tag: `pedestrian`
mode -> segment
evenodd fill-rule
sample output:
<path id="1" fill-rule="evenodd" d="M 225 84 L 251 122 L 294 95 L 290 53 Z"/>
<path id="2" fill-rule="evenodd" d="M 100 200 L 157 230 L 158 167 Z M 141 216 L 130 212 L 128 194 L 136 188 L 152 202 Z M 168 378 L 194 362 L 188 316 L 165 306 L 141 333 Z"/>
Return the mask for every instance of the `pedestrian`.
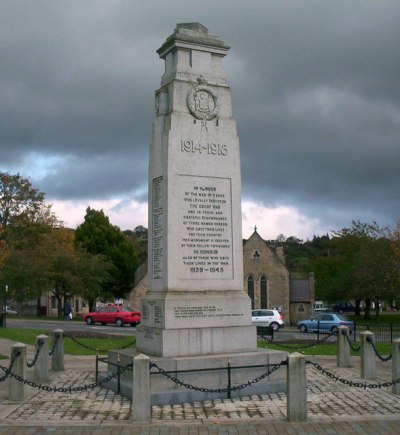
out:
<path id="1" fill-rule="evenodd" d="M 72 316 L 72 311 L 71 306 L 68 301 L 67 299 L 64 304 L 64 320 L 71 320 Z"/>

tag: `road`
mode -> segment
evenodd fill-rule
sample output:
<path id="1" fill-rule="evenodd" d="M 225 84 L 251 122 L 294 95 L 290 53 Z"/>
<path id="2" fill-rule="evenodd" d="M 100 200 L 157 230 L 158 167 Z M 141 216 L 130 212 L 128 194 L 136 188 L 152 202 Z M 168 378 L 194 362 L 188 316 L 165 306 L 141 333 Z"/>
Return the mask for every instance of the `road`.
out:
<path id="1" fill-rule="evenodd" d="M 133 336 L 136 334 L 136 328 L 126 325 L 123 327 L 117 327 L 114 325 L 95 325 L 91 326 L 87 325 L 83 322 L 58 320 L 36 320 L 20 319 L 16 317 L 7 316 L 7 328 L 36 329 L 47 331 L 51 331 L 57 329 L 61 329 L 65 331 L 75 331 L 97 333 L 102 333 Z M 310 333 L 301 333 L 294 327 L 286 327 L 274 333 L 274 341 L 307 340 L 316 339 L 316 334 Z"/>
<path id="2" fill-rule="evenodd" d="M 123 327 L 117 327 L 114 325 L 96 325 L 90 326 L 83 322 L 58 320 L 36 320 L 21 319 L 14 317 L 7 316 L 6 327 L 11 329 L 13 328 L 28 329 L 37 329 L 47 331 L 52 331 L 56 329 L 61 329 L 64 331 L 75 331 L 97 333 L 102 333 L 134 336 L 136 333 L 136 328 L 131 327 L 130 325 L 126 325 Z"/>

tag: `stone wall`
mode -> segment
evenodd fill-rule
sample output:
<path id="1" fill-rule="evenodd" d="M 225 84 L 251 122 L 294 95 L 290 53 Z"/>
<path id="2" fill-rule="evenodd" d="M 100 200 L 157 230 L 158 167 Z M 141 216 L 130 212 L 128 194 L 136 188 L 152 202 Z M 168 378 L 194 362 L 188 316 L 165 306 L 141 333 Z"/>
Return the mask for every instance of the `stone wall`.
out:
<path id="1" fill-rule="evenodd" d="M 292 326 L 296 325 L 297 321 L 309 318 L 313 315 L 312 308 L 312 304 L 309 302 L 295 302 L 290 304 L 290 318 Z"/>

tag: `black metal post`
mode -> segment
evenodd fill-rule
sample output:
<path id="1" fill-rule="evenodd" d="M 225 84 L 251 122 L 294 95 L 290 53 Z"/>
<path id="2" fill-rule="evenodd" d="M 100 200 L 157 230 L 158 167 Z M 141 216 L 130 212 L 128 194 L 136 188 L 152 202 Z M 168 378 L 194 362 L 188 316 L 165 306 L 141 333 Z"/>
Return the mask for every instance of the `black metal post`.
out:
<path id="1" fill-rule="evenodd" d="M 96 352 L 96 361 L 95 372 L 95 376 L 96 384 L 98 384 L 98 357 L 99 359 L 98 354 L 98 352 Z"/>
<path id="2" fill-rule="evenodd" d="M 227 368 L 228 372 L 228 387 L 227 398 L 230 399 L 231 399 L 231 373 L 230 358 L 228 358 L 228 364 Z"/>
<path id="3" fill-rule="evenodd" d="M 117 354 L 117 393 L 120 394 L 120 356 L 121 355 Z"/>

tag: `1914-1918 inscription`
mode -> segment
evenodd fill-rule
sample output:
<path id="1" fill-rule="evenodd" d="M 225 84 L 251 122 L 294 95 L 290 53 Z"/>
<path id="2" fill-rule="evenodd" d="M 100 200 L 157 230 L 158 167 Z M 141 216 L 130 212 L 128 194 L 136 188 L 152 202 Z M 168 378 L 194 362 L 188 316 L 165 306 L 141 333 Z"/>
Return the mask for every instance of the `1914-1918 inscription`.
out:
<path id="1" fill-rule="evenodd" d="M 180 274 L 180 279 L 231 279 L 233 275 L 232 257 L 233 253 L 232 248 L 231 183 L 230 178 L 205 177 L 181 175 L 180 193 L 183 204 L 180 217 L 182 224 L 182 229 L 180 243 L 180 247 L 182 254 L 182 266 Z"/>

